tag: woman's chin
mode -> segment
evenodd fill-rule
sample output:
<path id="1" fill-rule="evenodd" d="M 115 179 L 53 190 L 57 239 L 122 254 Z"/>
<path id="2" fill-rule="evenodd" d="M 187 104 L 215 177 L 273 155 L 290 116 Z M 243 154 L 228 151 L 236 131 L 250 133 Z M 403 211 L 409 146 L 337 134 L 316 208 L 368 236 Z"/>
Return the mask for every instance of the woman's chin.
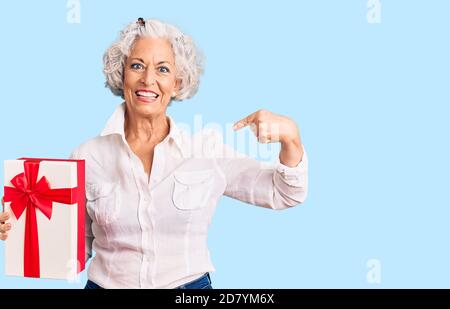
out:
<path id="1" fill-rule="evenodd" d="M 160 114 L 165 108 L 164 107 L 159 99 L 154 100 L 151 102 L 142 100 L 135 99 L 133 102 L 132 107 L 134 107 L 137 112 L 143 115 L 149 116 L 150 115 Z"/>

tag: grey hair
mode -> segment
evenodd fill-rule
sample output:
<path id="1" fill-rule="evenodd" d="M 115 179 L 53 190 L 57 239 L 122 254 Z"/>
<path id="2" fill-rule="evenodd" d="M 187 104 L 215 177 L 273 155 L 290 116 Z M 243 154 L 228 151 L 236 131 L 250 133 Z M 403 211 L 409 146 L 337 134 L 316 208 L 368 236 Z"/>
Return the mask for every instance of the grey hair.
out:
<path id="1" fill-rule="evenodd" d="M 191 37 L 183 33 L 173 25 L 153 19 L 148 19 L 143 22 L 132 22 L 120 32 L 118 39 L 107 49 L 103 57 L 104 68 L 103 69 L 106 79 L 105 85 L 110 89 L 113 94 L 124 98 L 123 87 L 123 79 L 124 69 L 127 59 L 136 40 L 141 37 L 166 38 L 171 44 L 174 53 L 175 63 L 177 73 L 176 78 L 181 81 L 179 90 L 173 100 L 179 101 L 193 97 L 199 88 L 200 76 L 203 72 L 204 57 L 195 45 Z"/>

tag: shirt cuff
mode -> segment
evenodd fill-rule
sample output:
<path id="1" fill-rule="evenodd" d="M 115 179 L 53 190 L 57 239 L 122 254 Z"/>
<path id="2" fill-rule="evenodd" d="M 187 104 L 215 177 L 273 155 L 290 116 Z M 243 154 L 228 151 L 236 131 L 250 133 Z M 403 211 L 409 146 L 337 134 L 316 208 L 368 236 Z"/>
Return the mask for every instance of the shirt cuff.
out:
<path id="1" fill-rule="evenodd" d="M 298 185 L 299 181 L 304 178 L 307 173 L 308 167 L 308 159 L 307 154 L 303 146 L 303 154 L 302 159 L 298 165 L 294 167 L 289 167 L 283 164 L 279 161 L 279 158 L 277 161 L 276 170 L 287 183 L 295 186 Z"/>

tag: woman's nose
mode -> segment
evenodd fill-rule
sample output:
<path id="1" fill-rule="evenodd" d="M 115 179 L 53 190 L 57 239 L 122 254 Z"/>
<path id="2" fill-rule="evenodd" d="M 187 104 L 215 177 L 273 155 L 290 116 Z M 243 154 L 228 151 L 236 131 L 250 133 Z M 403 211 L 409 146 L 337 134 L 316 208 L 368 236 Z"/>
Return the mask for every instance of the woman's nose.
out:
<path id="1" fill-rule="evenodd" d="M 152 85 L 156 83 L 156 77 L 153 71 L 151 70 L 146 70 L 141 78 L 141 82 L 145 85 Z"/>

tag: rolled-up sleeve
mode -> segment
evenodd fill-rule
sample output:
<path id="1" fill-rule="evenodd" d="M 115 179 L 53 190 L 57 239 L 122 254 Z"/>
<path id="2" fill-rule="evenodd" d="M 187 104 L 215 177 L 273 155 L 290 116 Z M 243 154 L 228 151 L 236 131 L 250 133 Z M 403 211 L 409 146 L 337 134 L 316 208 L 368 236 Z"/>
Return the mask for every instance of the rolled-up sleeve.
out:
<path id="1" fill-rule="evenodd" d="M 87 263 L 88 259 L 92 257 L 92 245 L 94 238 L 91 227 L 92 225 L 92 220 L 89 215 L 86 209 L 85 210 L 85 260 Z M 82 160 L 85 159 L 81 157 L 77 150 L 74 150 L 70 155 L 69 159 L 74 160 Z"/>
<path id="2" fill-rule="evenodd" d="M 218 160 L 218 164 L 222 172 L 225 176 L 227 184 L 224 195 L 254 205 L 279 210 L 289 208 L 295 206 L 304 202 L 306 198 L 308 189 L 308 158 L 303 146 L 304 153 L 301 162 L 295 167 L 288 167 L 278 161 L 270 163 L 263 162 L 238 153 L 226 145 L 222 145 L 221 157 Z"/>

